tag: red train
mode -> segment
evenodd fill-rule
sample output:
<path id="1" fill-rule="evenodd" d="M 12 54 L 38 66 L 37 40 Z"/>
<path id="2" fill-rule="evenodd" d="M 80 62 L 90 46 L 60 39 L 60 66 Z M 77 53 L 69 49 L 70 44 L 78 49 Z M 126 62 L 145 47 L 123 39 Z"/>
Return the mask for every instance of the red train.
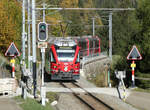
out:
<path id="1" fill-rule="evenodd" d="M 97 37 L 85 37 L 77 38 L 73 37 L 75 38 L 56 38 L 52 41 L 49 41 L 53 43 L 49 43 L 48 48 L 46 51 L 46 55 L 45 68 L 46 72 L 51 75 L 51 79 L 54 80 L 76 80 L 80 78 L 80 59 L 84 57 L 82 56 L 89 56 L 94 54 L 95 55 L 99 55 L 101 51 L 100 46 L 100 39 Z"/>
<path id="2" fill-rule="evenodd" d="M 74 80 L 79 79 L 80 73 L 80 66 L 79 51 L 79 47 L 73 40 L 69 39 L 56 39 L 53 44 L 49 44 L 49 48 L 46 52 L 46 60 L 45 69 L 47 73 L 51 74 L 51 79 L 54 80 Z"/>
<path id="3" fill-rule="evenodd" d="M 83 58 L 85 56 L 96 55 L 100 55 L 101 51 L 100 44 L 100 38 L 96 37 L 89 36 L 87 37 L 76 38 L 75 40 L 78 45 L 79 45 L 80 49 L 80 58 Z"/>

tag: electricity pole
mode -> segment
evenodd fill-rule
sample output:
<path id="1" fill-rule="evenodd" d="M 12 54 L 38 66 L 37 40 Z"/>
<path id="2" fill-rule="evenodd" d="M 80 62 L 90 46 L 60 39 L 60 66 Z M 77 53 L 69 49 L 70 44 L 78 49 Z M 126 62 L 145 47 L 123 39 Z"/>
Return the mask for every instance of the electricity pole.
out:
<path id="1" fill-rule="evenodd" d="M 112 12 L 110 12 L 109 15 L 109 57 L 112 62 Z"/>
<path id="2" fill-rule="evenodd" d="M 37 80 L 36 76 L 37 78 L 36 67 L 36 22 L 35 7 L 35 0 L 32 0 L 32 50 L 33 54 L 32 52 L 33 56 L 33 89 L 34 87 L 33 94 L 35 99 L 36 97 L 36 92 L 37 86 L 36 88 L 37 84 Z"/>

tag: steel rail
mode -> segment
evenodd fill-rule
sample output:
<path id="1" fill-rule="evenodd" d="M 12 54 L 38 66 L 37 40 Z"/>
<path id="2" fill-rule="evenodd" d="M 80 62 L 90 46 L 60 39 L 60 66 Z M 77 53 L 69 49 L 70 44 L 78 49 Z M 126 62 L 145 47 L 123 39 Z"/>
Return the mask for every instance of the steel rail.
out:
<path id="1" fill-rule="evenodd" d="M 76 93 L 72 90 L 69 88 L 72 92 L 73 95 L 83 103 L 87 106 L 92 110 L 96 110 L 94 108 L 85 101 L 80 97 L 76 94 L 78 93 Z M 63 87 L 68 88 L 64 83 L 60 83 Z"/>
<path id="2" fill-rule="evenodd" d="M 88 91 L 77 84 L 73 82 L 71 83 L 77 87 L 81 88 L 89 95 L 93 98 L 101 103 L 111 110 L 113 110 L 113 108 L 109 106 L 109 105 L 105 103 L 101 100 L 89 92 Z"/>
<path id="3" fill-rule="evenodd" d="M 68 84 L 71 84 L 76 87 L 78 87 L 85 91 L 85 94 L 83 95 L 78 95 L 80 94 L 75 92 L 66 84 L 68 83 L 61 83 L 63 82 L 60 83 L 63 87 L 68 88 L 72 91 L 72 94 L 76 97 L 83 103 L 87 106 L 92 110 L 97 110 L 100 108 L 95 107 L 99 105 L 95 104 L 94 106 L 90 103 L 89 102 L 90 99 L 88 101 L 87 98 L 92 98 L 91 99 L 95 101 L 99 104 L 102 104 L 99 106 L 107 108 L 109 110 L 113 110 L 110 106 L 106 104 L 102 101 L 96 97 L 91 94 L 80 86 L 75 84 L 74 82 Z M 86 99 L 85 96 L 87 97 Z"/>

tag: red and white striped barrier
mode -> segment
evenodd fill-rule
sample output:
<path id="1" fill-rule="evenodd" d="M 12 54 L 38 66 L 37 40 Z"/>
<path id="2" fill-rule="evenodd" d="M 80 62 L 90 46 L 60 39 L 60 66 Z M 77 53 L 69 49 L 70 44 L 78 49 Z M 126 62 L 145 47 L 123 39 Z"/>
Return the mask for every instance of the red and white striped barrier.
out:
<path id="1" fill-rule="evenodd" d="M 13 59 L 15 58 L 11 59 L 10 63 L 12 64 L 12 78 L 16 77 L 15 76 L 15 59 Z"/>

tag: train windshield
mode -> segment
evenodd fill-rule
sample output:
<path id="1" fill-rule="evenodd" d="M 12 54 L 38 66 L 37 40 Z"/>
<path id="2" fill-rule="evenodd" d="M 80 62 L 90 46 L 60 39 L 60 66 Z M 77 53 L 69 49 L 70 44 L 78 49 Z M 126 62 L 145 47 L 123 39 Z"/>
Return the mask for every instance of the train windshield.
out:
<path id="1" fill-rule="evenodd" d="M 72 62 L 74 58 L 75 52 L 75 50 L 57 50 L 58 59 L 59 61 L 68 62 Z"/>

